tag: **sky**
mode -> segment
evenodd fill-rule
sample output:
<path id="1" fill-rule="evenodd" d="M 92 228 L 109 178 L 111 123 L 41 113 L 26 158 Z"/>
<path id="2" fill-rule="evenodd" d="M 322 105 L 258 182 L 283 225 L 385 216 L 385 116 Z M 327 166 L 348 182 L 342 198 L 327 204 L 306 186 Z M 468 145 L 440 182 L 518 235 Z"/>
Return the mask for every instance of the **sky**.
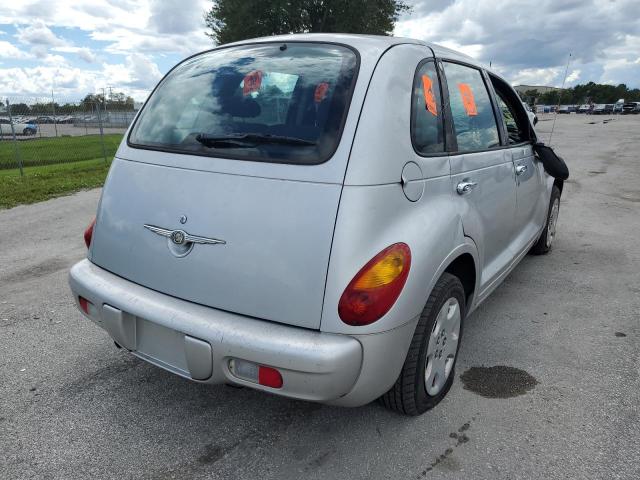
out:
<path id="1" fill-rule="evenodd" d="M 0 9 L 0 96 L 18 99 L 51 97 L 52 90 L 57 102 L 73 101 L 110 86 L 141 101 L 170 68 L 185 57 L 214 45 L 205 34 L 204 13 L 211 5 L 211 0 L 21 0 L 4 2 Z M 567 60 L 571 54 L 567 85 L 591 81 L 640 87 L 640 0 L 409 0 L 413 10 L 402 17 L 396 26 L 395 35 L 423 39 L 461 51 L 493 67 L 513 84 L 561 86 Z"/>

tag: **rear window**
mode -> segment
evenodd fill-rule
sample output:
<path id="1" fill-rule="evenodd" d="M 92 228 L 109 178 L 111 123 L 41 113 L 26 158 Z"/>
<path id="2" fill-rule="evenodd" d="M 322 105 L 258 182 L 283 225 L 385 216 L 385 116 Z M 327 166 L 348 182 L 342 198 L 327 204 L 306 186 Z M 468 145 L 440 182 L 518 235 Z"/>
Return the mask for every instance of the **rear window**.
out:
<path id="1" fill-rule="evenodd" d="M 131 146 L 183 153 L 247 160 L 301 164 L 317 164 L 327 160 L 337 148 L 356 77 L 358 62 L 356 54 L 347 47 L 327 44 L 298 43 L 245 45 L 207 52 L 190 59 L 176 67 L 161 83 L 149 99 L 131 131 L 129 142 Z"/>

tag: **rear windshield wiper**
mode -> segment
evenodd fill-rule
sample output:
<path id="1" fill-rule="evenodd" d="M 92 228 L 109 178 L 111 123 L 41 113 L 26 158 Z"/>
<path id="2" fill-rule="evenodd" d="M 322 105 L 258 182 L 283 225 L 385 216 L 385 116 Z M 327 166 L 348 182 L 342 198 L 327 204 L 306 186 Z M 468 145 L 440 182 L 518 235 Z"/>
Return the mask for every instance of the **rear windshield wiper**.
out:
<path id="1" fill-rule="evenodd" d="M 241 148 L 249 146 L 254 146 L 260 144 L 277 144 L 286 145 L 309 146 L 315 146 L 316 142 L 294 137 L 254 133 L 222 135 L 214 135 L 201 133 L 195 136 L 195 140 L 207 147 L 222 148 Z"/>

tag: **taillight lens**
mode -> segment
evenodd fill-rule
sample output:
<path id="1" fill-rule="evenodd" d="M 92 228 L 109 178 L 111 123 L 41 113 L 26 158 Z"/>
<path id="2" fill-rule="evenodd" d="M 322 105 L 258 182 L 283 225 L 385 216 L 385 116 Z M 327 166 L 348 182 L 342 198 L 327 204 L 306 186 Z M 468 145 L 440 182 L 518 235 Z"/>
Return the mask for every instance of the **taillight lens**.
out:
<path id="1" fill-rule="evenodd" d="M 395 302 L 400 294 L 408 276 L 411 262 L 411 253 L 409 247 L 404 243 L 397 243 L 388 247 L 379 253 L 364 266 L 351 281 L 341 296 L 338 307 L 338 313 L 343 322 L 355 326 L 369 325 L 379 319 L 388 312 Z"/>
<path id="2" fill-rule="evenodd" d="M 96 221 L 95 217 L 87 228 L 84 233 L 84 240 L 87 248 L 89 248 L 91 244 L 93 231 Z"/>

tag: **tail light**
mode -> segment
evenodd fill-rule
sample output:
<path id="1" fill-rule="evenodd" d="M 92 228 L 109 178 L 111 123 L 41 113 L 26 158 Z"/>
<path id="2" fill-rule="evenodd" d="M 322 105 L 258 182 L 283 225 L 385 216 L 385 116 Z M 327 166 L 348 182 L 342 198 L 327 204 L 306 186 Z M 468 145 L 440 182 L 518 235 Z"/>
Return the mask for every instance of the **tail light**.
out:
<path id="1" fill-rule="evenodd" d="M 96 221 L 95 217 L 87 228 L 84 233 L 84 240 L 87 248 L 89 248 L 91 244 L 92 239 L 93 231 Z"/>
<path id="2" fill-rule="evenodd" d="M 411 260 L 411 253 L 409 247 L 404 243 L 396 243 L 386 248 L 369 261 L 356 275 L 347 286 L 340 299 L 337 312 L 344 323 L 354 326 L 361 326 L 370 324 L 378 320 L 390 310 L 400 294 L 408 276 Z"/>

